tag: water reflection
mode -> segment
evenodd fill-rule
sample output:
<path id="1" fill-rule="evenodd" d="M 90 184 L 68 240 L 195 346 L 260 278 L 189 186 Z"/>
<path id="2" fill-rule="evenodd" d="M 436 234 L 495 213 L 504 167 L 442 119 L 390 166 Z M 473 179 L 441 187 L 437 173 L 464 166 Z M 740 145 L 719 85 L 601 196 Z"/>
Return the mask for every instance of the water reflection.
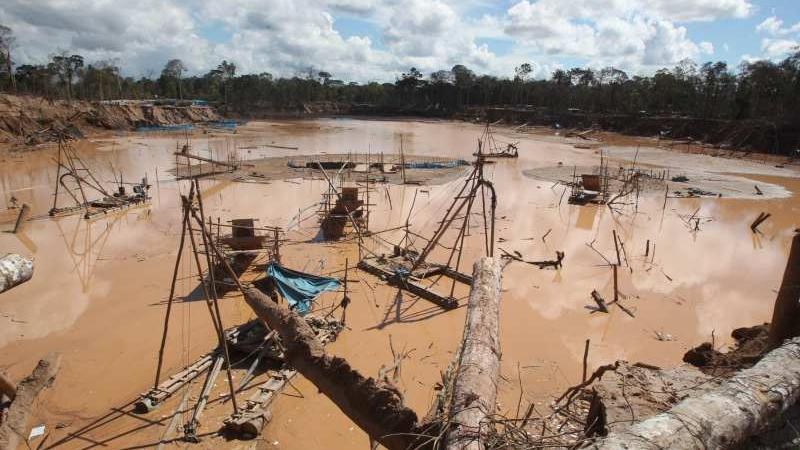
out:
<path id="1" fill-rule="evenodd" d="M 619 358 L 674 365 L 687 347 L 709 337 L 713 329 L 719 341 L 733 328 L 767 320 L 786 259 L 791 231 L 799 225 L 800 205 L 795 197 L 771 200 L 671 199 L 663 208 L 663 192 L 641 195 L 637 212 L 613 213 L 605 206 L 570 206 L 554 184 L 524 176 L 523 171 L 562 164 L 595 165 L 599 156 L 551 138 L 541 139 L 515 134 L 521 158 L 488 165 L 485 172 L 498 191 L 497 245 L 531 260 L 553 259 L 556 250 L 567 253 L 561 270 L 544 270 L 514 262 L 504 270 L 502 323 L 503 373 L 516 374 L 516 361 L 529 368 L 522 374 L 527 391 L 541 396 L 573 382 L 579 373 L 584 340 L 592 338 L 591 365 Z M 72 357 L 88 363 L 75 374 L 86 377 L 99 356 L 81 347 L 112 326 L 127 329 L 161 326 L 161 302 L 167 294 L 180 226 L 179 196 L 187 187 L 169 180 L 177 137 L 131 135 L 105 140 L 100 148 L 81 142 L 82 157 L 101 170 L 110 160 L 117 171 L 159 179 L 150 211 L 133 211 L 89 223 L 74 216 L 55 221 L 45 217 L 27 223 L 22 234 L 0 233 L 0 249 L 37 257 L 34 279 L 0 296 L 0 346 L 9 361 L 33 360 L 46 347 L 67 342 L 77 348 Z M 192 141 L 197 153 L 223 158 L 236 153 L 246 159 L 348 151 L 397 152 L 401 135 L 406 154 L 470 159 L 482 126 L 451 122 L 365 121 L 347 119 L 298 122 L 264 122 L 248 124 L 235 135 L 209 136 Z M 328 184 L 323 180 L 273 181 L 265 185 L 202 180 L 206 214 L 214 220 L 255 216 L 264 225 L 288 228 L 287 265 L 320 274 L 347 258 L 356 259 L 354 248 L 309 242 L 319 229 L 314 210 Z M 400 347 L 408 340 L 423 350 L 430 342 L 455 342 L 460 335 L 460 310 L 441 314 L 426 301 L 397 296 L 396 290 L 378 287 L 373 292 L 362 282 L 347 318 L 354 326 L 337 343 L 337 351 L 366 366 L 386 344 L 371 333 L 391 332 Z M 436 186 L 375 186 L 369 223 L 373 231 L 400 226 L 408 220 L 413 231 L 430 238 L 463 179 Z M 11 193 L 34 208 L 34 215 L 45 213 L 52 199 L 52 148 L 24 155 L 0 155 L 0 193 L 6 200 Z M 617 260 L 611 230 L 616 230 L 626 249 L 618 280 L 623 303 L 635 313 L 635 319 L 614 308 L 610 314 L 589 314 L 590 292 L 596 289 L 607 299 L 613 296 L 612 276 L 605 260 L 587 246 L 588 242 L 608 259 Z M 107 341 L 119 344 L 109 368 L 125 374 L 125 360 L 150 355 L 155 343 L 109 333 Z M 471 261 L 485 253 L 482 224 L 472 220 L 461 271 L 470 272 Z M 403 369 L 426 386 L 436 381 L 439 368 L 422 365 Z M 700 207 L 699 215 L 713 219 L 692 232 L 681 218 Z M 762 227 L 763 235 L 753 235 L 748 226 L 761 210 L 774 214 Z M 800 182 L 764 176 L 758 182 L 779 184 L 796 193 Z M 229 301 L 232 320 L 246 317 L 247 309 Z M 653 330 L 671 334 L 677 340 L 664 343 L 653 338 Z M 178 295 L 184 295 L 197 286 L 195 278 L 180 285 Z M 401 229 L 380 236 L 390 243 L 404 237 Z M 758 166 L 737 162 L 732 169 L 757 173 Z M 613 155 L 619 165 L 634 155 L 619 150 Z M 374 288 L 382 283 L 376 278 L 360 274 Z M 386 245 L 371 243 L 373 252 L 388 252 Z M 447 359 L 450 348 L 443 345 L 436 358 Z M 432 254 L 433 261 L 447 260 L 445 251 Z M 194 302 L 180 304 L 189 315 Z M 267 147 L 274 144 L 299 147 L 294 149 Z M 81 410 L 81 403 L 64 406 Z"/>

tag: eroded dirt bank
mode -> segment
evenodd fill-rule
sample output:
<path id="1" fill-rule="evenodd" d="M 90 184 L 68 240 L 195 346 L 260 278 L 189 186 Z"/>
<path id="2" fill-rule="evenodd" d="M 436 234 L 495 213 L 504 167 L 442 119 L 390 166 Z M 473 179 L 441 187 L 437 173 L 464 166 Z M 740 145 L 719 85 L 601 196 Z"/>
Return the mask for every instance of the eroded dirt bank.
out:
<path id="1" fill-rule="evenodd" d="M 501 318 L 502 376 L 499 411 L 513 415 L 522 388 L 522 399 L 541 408 L 579 379 L 585 338 L 591 339 L 589 369 L 621 358 L 670 368 L 680 364 L 685 351 L 716 333 L 717 345 L 729 344 L 728 330 L 768 320 L 786 259 L 787 245 L 800 216 L 798 168 L 641 148 L 637 157 L 634 147 L 606 147 L 614 164 L 626 166 L 636 160 L 657 169 L 692 172 L 711 179 L 723 174 L 742 178 L 743 195 L 669 199 L 665 208 L 663 191 L 641 194 L 637 208 L 615 213 L 605 206 L 575 206 L 562 199 L 565 187 L 524 174 L 550 167 L 592 167 L 599 163 L 598 149 L 576 149 L 572 138 L 517 133 L 509 129 L 498 131 L 498 140 L 519 141 L 520 159 L 498 161 L 485 169 L 498 191 L 497 248 L 520 252 L 526 259 L 551 259 L 557 250 L 565 252 L 564 267 L 555 271 L 512 262 L 504 272 Z M 43 448 L 155 447 L 179 399 L 144 417 L 128 415 L 128 403 L 150 386 L 180 225 L 179 194 L 189 189 L 170 175 L 178 136 L 133 134 L 78 143 L 78 149 L 104 180 L 112 180 L 109 161 L 133 180 L 145 174 L 154 181 L 152 206 L 88 223 L 75 216 L 55 220 L 41 217 L 50 207 L 54 174 L 52 147 L 31 154 L 1 153 L 0 176 L 4 204 L 11 195 L 33 207 L 33 219 L 19 235 L 0 234 L 0 248 L 36 258 L 34 279 L 0 296 L 0 365 L 17 378 L 28 372 L 48 350 L 64 353 L 63 367 L 54 387 L 42 396 L 34 417 L 52 433 Z M 347 358 L 360 372 L 373 376 L 392 359 L 388 336 L 396 349 L 414 350 L 403 366 L 399 385 L 410 407 L 424 413 L 461 336 L 464 308 L 448 311 L 390 287 L 369 274 L 357 272 L 345 330 L 328 349 Z M 194 135 L 193 152 L 221 158 L 234 153 L 246 160 L 367 151 L 396 153 L 402 139 L 406 154 L 470 160 L 483 127 L 456 122 L 318 120 L 255 122 L 240 128 L 236 135 Z M 264 184 L 214 180 L 201 181 L 208 215 L 222 218 L 257 217 L 261 224 L 286 227 L 289 241 L 281 251 L 286 266 L 317 274 L 340 275 L 346 260 L 352 264 L 359 256 L 354 242 L 317 243 L 316 207 L 328 185 L 324 180 L 276 179 Z M 348 449 L 367 445 L 367 438 L 307 381 L 299 377 L 274 405 L 272 420 L 258 445 L 289 449 Z M 429 237 L 463 181 L 453 180 L 433 186 L 384 185 L 372 197 L 370 228 L 375 231 L 402 225 L 408 217 L 412 230 Z M 211 348 L 215 339 L 203 302 L 185 301 L 177 305 L 167 355 L 167 369 L 172 372 Z M 624 303 L 636 317 L 614 308 L 610 314 L 590 314 L 591 290 L 610 296 L 613 276 L 601 257 L 615 259 L 612 229 L 622 238 L 626 251 L 619 281 Z M 220 377 L 200 431 L 212 434 L 231 407 L 224 399 L 225 383 Z M 225 326 L 242 323 L 253 315 L 238 295 L 229 294 L 221 303 Z M 472 261 L 483 253 L 483 227 L 477 219 L 471 226 L 464 261 Z M 186 257 L 177 292 L 188 299 L 198 285 Z M 245 444 L 208 435 L 195 448 L 239 448 Z M 762 210 L 773 214 L 755 235 L 748 226 Z M 339 302 L 338 295 L 325 293 L 316 306 L 321 311 Z M 255 262 L 245 279 L 263 277 L 263 261 Z M 776 186 L 762 196 L 753 194 L 751 184 Z M 372 252 L 390 252 L 386 242 L 369 242 Z M 698 231 L 685 222 L 691 214 L 703 219 Z M 381 236 L 390 243 L 403 237 L 400 230 Z M 463 298 L 468 291 L 462 286 L 455 293 Z"/>
<path id="2" fill-rule="evenodd" d="M 25 144 L 29 145 L 38 144 L 50 140 L 48 131 L 52 129 L 66 129 L 69 134 L 79 136 L 95 130 L 131 130 L 137 127 L 174 125 L 219 120 L 220 116 L 211 107 L 201 106 L 157 106 L 147 102 L 123 101 L 114 102 L 52 101 L 39 97 L 0 94 L 0 142 Z"/>

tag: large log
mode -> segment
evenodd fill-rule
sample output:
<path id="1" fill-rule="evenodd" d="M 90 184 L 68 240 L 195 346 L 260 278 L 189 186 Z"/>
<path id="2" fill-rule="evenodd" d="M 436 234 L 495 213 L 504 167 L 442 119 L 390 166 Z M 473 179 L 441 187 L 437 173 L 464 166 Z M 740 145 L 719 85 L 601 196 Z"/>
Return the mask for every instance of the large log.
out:
<path id="1" fill-rule="evenodd" d="M 270 328 L 276 330 L 284 343 L 286 360 L 337 405 L 339 409 L 372 438 L 390 450 L 413 448 L 416 439 L 417 415 L 404 405 L 400 393 L 390 384 L 365 377 L 351 367 L 346 360 L 326 354 L 322 345 L 316 338 L 314 332 L 304 319 L 283 305 L 279 305 L 256 288 L 244 288 L 244 298 L 259 318 L 265 321 Z"/>
<path id="2" fill-rule="evenodd" d="M 669 410 L 638 423 L 620 432 L 613 433 L 587 447 L 599 450 L 670 448 L 691 449 L 707 449 L 734 448 L 746 439 L 760 431 L 798 401 L 800 394 L 800 337 L 785 342 L 782 346 L 765 355 L 755 366 L 741 371 L 717 387 L 698 396 L 687 398 Z"/>
<path id="3" fill-rule="evenodd" d="M 31 279 L 33 275 L 33 261 L 25 258 L 17 254 L 8 254 L 0 258 L 0 293 L 10 289 Z"/>
<path id="4" fill-rule="evenodd" d="M 800 336 L 800 233 L 796 233 L 793 238 L 787 263 L 780 288 L 775 303 L 769 333 L 769 344 L 773 347 L 778 346 L 786 339 Z"/>
<path id="5" fill-rule="evenodd" d="M 0 426 L 0 450 L 13 450 L 18 447 L 20 439 L 28 436 L 27 424 L 32 406 L 40 392 L 51 384 L 59 368 L 61 358 L 59 354 L 49 354 L 38 363 L 32 374 L 21 381 L 17 386 L 15 398 L 8 409 L 6 418 Z"/>
<path id="6" fill-rule="evenodd" d="M 469 297 L 467 315 L 461 347 L 455 369 L 450 409 L 449 425 L 446 435 L 446 449 L 451 450 L 461 449 L 484 450 L 482 435 L 487 431 L 486 424 L 487 417 L 493 414 L 496 406 L 497 384 L 499 372 L 500 347 L 499 340 L 499 314 L 500 282 L 502 266 L 498 259 L 485 257 L 475 263 L 473 269 L 473 282 Z"/>

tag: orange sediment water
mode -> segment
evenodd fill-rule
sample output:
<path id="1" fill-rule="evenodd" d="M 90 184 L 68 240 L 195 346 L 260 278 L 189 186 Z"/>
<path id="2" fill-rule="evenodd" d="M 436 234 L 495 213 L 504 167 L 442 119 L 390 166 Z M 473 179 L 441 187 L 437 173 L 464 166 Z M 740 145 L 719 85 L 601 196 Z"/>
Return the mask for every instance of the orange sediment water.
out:
<path id="1" fill-rule="evenodd" d="M 643 151 L 638 162 L 653 167 L 670 167 L 673 172 L 704 172 L 708 179 L 737 177 L 727 188 L 742 191 L 742 198 L 669 199 L 663 210 L 664 190 L 642 192 L 636 214 L 631 206 L 618 215 L 605 206 L 573 206 L 562 197 L 564 186 L 524 175 L 523 171 L 558 166 L 591 166 L 600 163 L 595 149 L 578 149 L 559 136 L 515 134 L 500 130 L 497 139 L 519 142 L 519 158 L 486 165 L 486 177 L 494 183 L 498 194 L 496 250 L 518 251 L 528 260 L 554 259 L 556 250 L 565 252 L 564 267 L 556 271 L 513 262 L 504 270 L 501 318 L 502 374 L 499 410 L 513 416 L 522 384 L 523 410 L 532 401 L 543 411 L 551 399 L 579 380 L 585 339 L 591 339 L 588 370 L 620 358 L 668 367 L 678 365 L 685 350 L 714 336 L 718 345 L 729 343 L 731 329 L 769 320 L 793 232 L 800 224 L 798 169 L 744 161 L 657 150 Z M 153 205 L 89 222 L 74 216 L 57 219 L 43 217 L 51 206 L 55 172 L 52 147 L 28 153 L 0 153 L 0 193 L 31 205 L 34 217 L 19 234 L 0 233 L 0 249 L 36 258 L 34 279 L 0 295 L 0 366 L 17 379 L 27 374 L 47 351 L 60 351 L 65 357 L 55 385 L 40 397 L 33 421 L 46 424 L 50 435 L 43 447 L 67 448 L 156 446 L 179 399 L 144 417 L 115 413 L 152 384 L 166 300 L 180 232 L 179 193 L 188 191 L 188 183 L 172 180 L 176 136 L 135 134 L 78 143 L 78 150 L 103 180 L 112 181 L 111 165 L 130 182 L 147 175 L 152 184 Z M 376 376 L 381 365 L 392 363 L 389 336 L 395 349 L 414 350 L 403 364 L 399 386 L 411 408 L 424 415 L 434 396 L 433 387 L 452 357 L 463 332 L 464 308 L 447 311 L 390 287 L 368 273 L 350 271 L 353 282 L 346 329 L 328 350 L 346 358 L 364 374 Z M 324 153 L 397 153 L 402 137 L 405 154 L 471 159 L 483 126 L 456 122 L 324 120 L 297 122 L 253 122 L 234 135 L 193 135 L 194 151 L 222 158 L 235 151 L 244 159 Z M 297 179 L 260 184 L 202 180 L 206 215 L 223 219 L 256 217 L 260 224 L 285 227 L 309 217 L 286 232 L 290 242 L 281 249 L 283 263 L 292 268 L 318 274 L 340 274 L 346 258 L 353 266 L 359 257 L 356 242 L 313 243 L 318 227 L 313 207 L 327 187 L 326 181 Z M 367 445 L 367 437 L 301 376 L 273 405 L 273 419 L 261 435 L 264 446 L 289 449 L 345 449 Z M 411 230 L 429 237 L 461 184 L 458 180 L 430 186 L 377 185 L 371 196 L 370 228 L 374 231 L 403 225 L 410 212 Z M 213 347 L 215 338 L 204 302 L 178 302 L 172 316 L 165 371 L 170 374 Z M 607 314 L 589 312 L 591 290 L 613 299 L 611 269 L 587 243 L 616 263 L 612 229 L 617 232 L 626 247 L 618 276 L 622 303 L 636 315 L 633 319 L 616 307 Z M 219 395 L 227 390 L 224 377 L 219 377 L 200 432 L 215 432 L 231 405 Z M 484 253 L 483 227 L 478 216 L 472 222 L 460 271 L 471 272 L 472 262 Z M 231 292 L 220 302 L 226 328 L 253 317 L 240 296 Z M 183 259 L 176 291 L 181 297 L 199 286 L 188 253 Z M 635 154 L 632 147 L 609 148 L 613 164 L 629 166 Z M 242 444 L 207 435 L 198 448 L 236 448 Z M 748 226 L 761 211 L 773 214 L 754 235 Z M 338 293 L 323 294 L 319 309 L 339 302 Z M 694 213 L 704 220 L 695 232 L 683 220 Z M 764 187 L 770 198 L 753 197 L 751 183 Z M 389 242 L 398 242 L 402 230 L 380 235 Z M 370 243 L 370 251 L 390 252 L 389 248 Z M 459 285 L 455 293 L 464 299 L 469 289 Z M 431 260 L 442 261 L 443 253 L 434 251 Z M 245 278 L 259 276 L 257 264 Z M 264 145 L 297 146 L 298 151 Z M 655 334 L 669 335 L 673 340 L 660 341 Z M 641 140 L 643 147 L 657 142 Z M 453 242 L 455 231 L 444 239 Z"/>

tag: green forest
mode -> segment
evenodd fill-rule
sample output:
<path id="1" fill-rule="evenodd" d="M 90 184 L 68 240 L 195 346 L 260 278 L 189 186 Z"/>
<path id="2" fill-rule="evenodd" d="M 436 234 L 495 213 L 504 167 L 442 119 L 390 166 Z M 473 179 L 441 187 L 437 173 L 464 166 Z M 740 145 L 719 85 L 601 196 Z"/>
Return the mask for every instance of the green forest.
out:
<path id="1" fill-rule="evenodd" d="M 800 102 L 800 49 L 778 62 L 764 60 L 745 62 L 733 69 L 724 62 L 708 62 L 701 64 L 686 60 L 648 76 L 630 74 L 613 67 L 595 69 L 579 67 L 554 71 L 548 79 L 534 79 L 531 75 L 535 62 L 522 63 L 508 77 L 479 74 L 462 65 L 426 74 L 412 67 L 391 83 L 356 83 L 336 79 L 334 74 L 313 68 L 291 77 L 276 77 L 269 73 L 239 74 L 235 62 L 223 61 L 209 73 L 189 75 L 180 59 L 168 60 L 158 76 L 136 78 L 123 75 L 124 61 L 87 61 L 82 55 L 63 52 L 52 56 L 47 64 L 14 64 L 13 31 L 0 24 L 0 89 L 6 92 L 35 95 L 53 99 L 109 100 L 122 99 L 202 99 L 222 105 L 233 111 L 288 109 L 309 102 L 333 102 L 391 109 L 406 109 L 441 114 L 455 113 L 471 107 L 508 106 L 545 109 L 551 112 L 573 111 L 718 119 L 757 119 L 783 124 L 797 124 L 799 116 L 797 106 Z"/>

